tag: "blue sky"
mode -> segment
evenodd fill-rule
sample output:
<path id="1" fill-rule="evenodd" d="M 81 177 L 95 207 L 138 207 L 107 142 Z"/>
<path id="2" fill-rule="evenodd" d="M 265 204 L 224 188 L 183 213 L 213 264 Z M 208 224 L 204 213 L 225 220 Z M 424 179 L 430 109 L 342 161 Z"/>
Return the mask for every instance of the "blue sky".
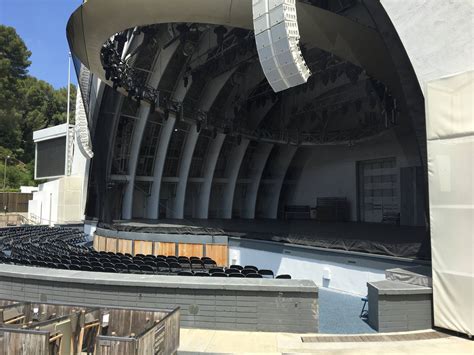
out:
<path id="1" fill-rule="evenodd" d="M 29 69 L 30 74 L 50 83 L 56 88 L 62 87 L 67 85 L 68 46 L 65 32 L 67 22 L 70 15 L 82 2 L 82 0 L 0 0 L 0 24 L 11 26 L 15 28 L 17 32 L 25 42 L 28 48 L 32 53 L 30 60 L 32 63 Z M 72 66 L 71 71 L 71 77 L 74 83 L 76 82 L 74 69 Z"/>

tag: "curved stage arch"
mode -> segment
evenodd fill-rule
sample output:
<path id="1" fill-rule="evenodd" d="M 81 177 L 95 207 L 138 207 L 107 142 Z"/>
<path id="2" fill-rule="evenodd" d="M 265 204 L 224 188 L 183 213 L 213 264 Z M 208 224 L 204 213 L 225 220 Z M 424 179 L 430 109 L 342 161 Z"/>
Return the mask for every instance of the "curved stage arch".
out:
<path id="1" fill-rule="evenodd" d="M 436 220 L 456 210 L 455 220 L 465 227 L 460 235 L 469 237 L 470 225 L 464 225 L 460 216 L 473 206 L 465 201 L 466 194 L 440 208 L 435 202 L 445 191 L 436 184 L 446 161 L 428 155 L 427 145 L 437 146 L 439 136 L 426 139 L 440 119 L 435 112 L 427 123 L 424 103 L 435 91 L 432 80 L 473 70 L 472 4 L 465 2 L 456 6 L 444 1 L 414 1 L 407 5 L 395 0 L 350 1 L 348 6 L 338 8 L 336 2 L 302 1 L 297 3 L 300 33 L 304 49 L 311 53 L 319 71 L 309 84 L 277 96 L 269 92 L 258 62 L 252 62 L 252 52 L 235 62 L 221 54 L 221 61 L 209 70 L 207 59 L 223 48 L 212 31 L 223 25 L 237 39 L 241 28 L 252 40 L 251 0 L 155 1 L 108 1 L 88 0 L 72 15 L 67 26 L 67 36 L 75 59 L 89 69 L 95 81 L 108 85 L 90 117 L 96 156 L 91 168 L 87 215 L 109 223 L 114 220 L 140 218 L 158 219 L 175 218 L 284 219 L 288 210 L 303 210 L 307 219 L 318 198 L 346 199 L 347 220 L 355 222 L 391 223 L 425 228 L 425 242 L 429 242 L 430 231 L 435 238 L 443 238 Z M 148 29 L 159 23 L 165 35 L 155 38 L 157 45 L 141 56 L 151 58 L 150 75 L 142 81 L 171 100 L 178 100 L 182 109 L 169 112 L 169 107 L 160 107 L 149 115 L 150 105 L 130 89 L 118 87 L 107 79 L 101 61 L 101 51 L 104 45 L 118 48 L 114 35 L 126 30 L 129 37 L 122 57 L 132 53 L 145 36 L 133 40 L 133 28 Z M 179 39 L 174 30 L 178 25 L 201 24 L 204 29 L 189 51 L 183 44 L 166 45 Z M 352 129 L 374 128 L 373 121 L 385 134 L 378 135 L 369 129 L 368 140 L 338 139 L 340 133 Z M 473 136 L 469 122 L 456 133 L 465 137 Z M 442 119 L 448 123 L 461 111 L 452 109 Z M 325 221 L 327 209 L 317 203 L 319 218 Z M 428 197 L 428 161 L 433 174 Z M 469 190 L 470 185 L 460 184 L 452 189 Z M 458 146 L 457 137 L 442 138 Z M 148 159 L 151 172 L 139 165 Z M 467 149 L 461 159 L 469 166 Z M 473 326 L 454 326 L 464 332 Z M 453 163 L 460 156 L 450 152 Z M 133 99 L 141 105 L 133 109 Z M 458 95 L 455 90 L 445 97 Z"/>

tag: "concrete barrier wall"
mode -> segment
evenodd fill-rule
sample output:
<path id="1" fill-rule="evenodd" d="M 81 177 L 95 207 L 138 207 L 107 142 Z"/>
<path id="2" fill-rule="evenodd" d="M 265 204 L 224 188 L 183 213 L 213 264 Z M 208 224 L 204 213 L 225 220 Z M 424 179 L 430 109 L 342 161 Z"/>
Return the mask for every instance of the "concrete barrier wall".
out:
<path id="1" fill-rule="evenodd" d="M 393 268 L 403 268 L 416 266 L 424 262 L 415 260 L 377 255 L 372 255 L 341 250 L 324 250 L 320 248 L 284 243 L 252 240 L 229 237 L 229 264 L 235 263 L 243 265 L 251 264 L 259 268 L 272 269 L 276 274 L 289 274 L 295 279 L 302 279 L 311 280 L 318 286 L 362 296 L 367 295 L 367 282 L 385 280 L 385 270 Z"/>
<path id="2" fill-rule="evenodd" d="M 429 329 L 433 326 L 432 305 L 432 288 L 420 286 L 397 281 L 384 280 L 382 281 L 368 283 L 368 299 L 369 307 L 368 320 L 370 325 L 379 332 L 392 332 L 409 331 Z"/>
<path id="3" fill-rule="evenodd" d="M 114 306 L 156 308 L 168 308 L 181 307 L 181 326 L 201 328 L 233 330 L 293 332 L 318 332 L 318 290 L 314 282 L 306 280 L 231 279 L 192 277 L 101 273 L 40 268 L 11 265 L 2 265 L 0 272 L 0 299 L 12 299 L 23 301 L 70 303 L 94 306 Z"/>

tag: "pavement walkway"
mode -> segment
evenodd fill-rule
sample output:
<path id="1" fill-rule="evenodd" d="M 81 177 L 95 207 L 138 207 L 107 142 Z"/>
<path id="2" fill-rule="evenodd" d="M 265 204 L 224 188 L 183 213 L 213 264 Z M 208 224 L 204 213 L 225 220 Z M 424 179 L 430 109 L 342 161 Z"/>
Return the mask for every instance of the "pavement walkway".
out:
<path id="1" fill-rule="evenodd" d="M 433 330 L 382 334 L 352 335 L 339 335 L 331 336 L 319 334 L 302 334 L 230 331 L 182 328 L 180 334 L 180 347 L 178 351 L 178 355 L 202 354 L 283 354 L 298 353 L 360 355 L 391 354 L 442 355 L 474 354 L 474 341 L 437 332 Z M 309 338 L 309 342 L 304 342 L 302 337 Z"/>

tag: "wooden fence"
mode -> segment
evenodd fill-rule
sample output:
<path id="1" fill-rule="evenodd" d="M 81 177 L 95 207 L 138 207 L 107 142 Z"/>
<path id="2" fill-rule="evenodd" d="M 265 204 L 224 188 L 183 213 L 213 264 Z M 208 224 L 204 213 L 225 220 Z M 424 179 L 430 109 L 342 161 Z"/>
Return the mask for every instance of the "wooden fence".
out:
<path id="1" fill-rule="evenodd" d="M 160 310 L 137 308 L 88 308 L 83 306 L 25 302 L 17 302 L 5 300 L 0 300 L 0 355 L 7 354 L 73 355 L 87 354 L 104 355 L 159 355 L 175 354 L 179 345 L 179 332 L 180 312 L 178 307 L 173 310 Z"/>
<path id="2" fill-rule="evenodd" d="M 109 316 L 110 325 L 106 335 L 99 335 L 97 338 L 97 345 L 96 349 L 97 355 L 160 355 L 175 354 L 179 346 L 179 328 L 180 312 L 178 307 L 169 313 L 132 309 L 111 309 Z"/>
<path id="3" fill-rule="evenodd" d="M 5 213 L 5 205 L 7 208 L 6 212 L 28 212 L 28 201 L 33 199 L 33 193 L 6 192 L 0 192 L 0 212 Z"/>

